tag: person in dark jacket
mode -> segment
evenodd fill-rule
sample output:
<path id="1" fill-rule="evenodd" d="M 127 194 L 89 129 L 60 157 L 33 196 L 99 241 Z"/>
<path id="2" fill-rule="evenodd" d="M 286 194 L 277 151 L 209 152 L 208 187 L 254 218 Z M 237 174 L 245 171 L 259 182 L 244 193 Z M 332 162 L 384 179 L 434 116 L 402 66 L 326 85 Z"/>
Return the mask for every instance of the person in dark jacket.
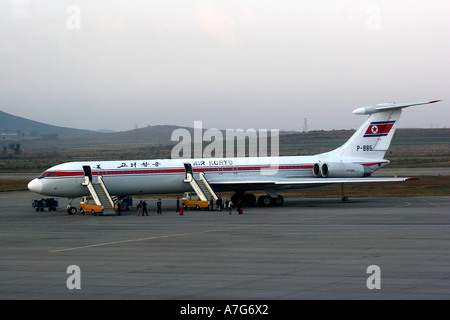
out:
<path id="1" fill-rule="evenodd" d="M 148 216 L 147 208 L 147 204 L 145 199 L 142 204 L 142 213 L 143 217 L 144 215 Z"/>
<path id="2" fill-rule="evenodd" d="M 161 205 L 162 207 L 161 199 L 159 198 L 157 202 L 157 214 L 162 214 L 162 210 Z"/>

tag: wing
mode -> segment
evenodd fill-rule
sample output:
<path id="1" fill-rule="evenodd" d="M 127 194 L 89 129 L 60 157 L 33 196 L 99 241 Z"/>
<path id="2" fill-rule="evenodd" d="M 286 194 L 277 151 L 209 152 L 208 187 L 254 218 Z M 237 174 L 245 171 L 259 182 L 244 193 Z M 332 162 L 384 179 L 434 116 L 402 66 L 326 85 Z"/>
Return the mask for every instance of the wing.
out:
<path id="1" fill-rule="evenodd" d="M 294 188 L 310 187 L 321 186 L 331 184 L 347 183 L 388 182 L 398 182 L 412 180 L 416 180 L 420 178 L 411 177 L 393 178 L 385 177 L 387 178 L 292 178 L 270 179 L 251 179 L 253 180 L 237 179 L 209 179 L 209 184 L 213 186 L 233 186 L 241 188 L 245 188 L 247 186 L 252 189 L 261 189 L 278 186 L 282 186 L 286 187 L 291 186 Z"/>

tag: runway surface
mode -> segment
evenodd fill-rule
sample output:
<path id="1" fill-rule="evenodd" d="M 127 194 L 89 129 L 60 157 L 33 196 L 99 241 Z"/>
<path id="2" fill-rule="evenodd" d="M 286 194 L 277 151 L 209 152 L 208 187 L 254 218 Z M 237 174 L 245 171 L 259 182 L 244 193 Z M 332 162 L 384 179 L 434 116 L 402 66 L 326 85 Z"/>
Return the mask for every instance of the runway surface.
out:
<path id="1" fill-rule="evenodd" d="M 56 212 L 36 212 L 31 207 L 31 199 L 39 197 L 29 192 L 0 192 L 0 299 L 179 299 L 183 300 L 236 299 L 290 300 L 299 299 L 450 299 L 450 197 L 386 198 L 352 198 L 347 203 L 336 199 L 285 199 L 284 207 L 268 208 L 245 208 L 242 215 L 226 212 L 188 211 L 182 216 L 175 212 L 175 199 L 163 199 L 163 215 L 156 215 L 156 199 L 149 199 L 149 217 L 136 217 L 136 211 L 124 212 L 122 216 L 67 215 L 64 210 L 66 199 L 59 199 L 61 209 Z M 81 289 L 68 289 L 67 279 L 75 274 L 67 273 L 67 268 L 72 265 L 78 266 Z M 368 278 L 370 283 L 379 282 L 381 289 L 368 289 Z M 368 272 L 367 268 L 372 265 L 379 266 L 379 274 Z"/>

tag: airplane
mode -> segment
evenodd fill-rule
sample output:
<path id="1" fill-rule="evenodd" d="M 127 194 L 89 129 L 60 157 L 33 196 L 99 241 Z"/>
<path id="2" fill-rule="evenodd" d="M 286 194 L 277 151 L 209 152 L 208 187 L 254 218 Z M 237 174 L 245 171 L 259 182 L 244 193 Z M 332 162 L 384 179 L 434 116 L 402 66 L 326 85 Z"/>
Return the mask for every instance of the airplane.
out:
<path id="1" fill-rule="evenodd" d="M 118 197 L 153 194 L 174 194 L 192 191 L 193 185 L 189 182 L 201 176 L 206 179 L 213 192 L 235 192 L 231 199 L 235 204 L 239 199 L 245 204 L 256 204 L 256 197 L 248 191 L 263 190 L 267 195 L 260 196 L 257 201 L 260 206 L 283 205 L 284 199 L 278 192 L 312 188 L 336 184 L 353 183 L 407 181 L 418 178 L 404 177 L 370 178 L 370 174 L 390 163 L 384 157 L 392 139 L 403 108 L 420 105 L 435 103 L 442 100 L 397 104 L 392 102 L 357 108 L 352 112 L 357 115 L 369 115 L 367 119 L 351 137 L 341 146 L 331 151 L 310 156 L 250 157 L 169 159 L 69 162 L 60 164 L 47 169 L 38 177 L 29 182 L 28 189 L 40 195 L 69 198 L 68 212 L 74 214 L 77 209 L 70 204 L 74 199 L 89 195 L 88 180 L 101 179 L 107 187 L 109 193 Z M 344 201 L 349 198 L 342 195 Z"/>

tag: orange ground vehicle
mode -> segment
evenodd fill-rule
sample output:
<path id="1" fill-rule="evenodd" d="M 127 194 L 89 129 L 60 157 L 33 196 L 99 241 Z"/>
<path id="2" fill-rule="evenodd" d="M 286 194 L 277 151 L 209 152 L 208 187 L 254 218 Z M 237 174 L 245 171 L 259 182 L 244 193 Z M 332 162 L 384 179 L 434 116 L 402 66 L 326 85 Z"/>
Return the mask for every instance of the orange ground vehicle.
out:
<path id="1" fill-rule="evenodd" d="M 91 196 L 87 196 L 83 197 L 80 203 L 80 211 L 82 214 L 87 213 L 91 213 L 94 215 L 103 213 L 103 207 L 104 206 L 95 204 L 95 202 Z"/>
<path id="2" fill-rule="evenodd" d="M 208 209 L 209 205 L 209 202 L 207 201 L 200 200 L 197 194 L 189 192 L 185 192 L 182 199 L 182 203 L 184 208 L 196 208 L 197 210 L 204 209 Z"/>

